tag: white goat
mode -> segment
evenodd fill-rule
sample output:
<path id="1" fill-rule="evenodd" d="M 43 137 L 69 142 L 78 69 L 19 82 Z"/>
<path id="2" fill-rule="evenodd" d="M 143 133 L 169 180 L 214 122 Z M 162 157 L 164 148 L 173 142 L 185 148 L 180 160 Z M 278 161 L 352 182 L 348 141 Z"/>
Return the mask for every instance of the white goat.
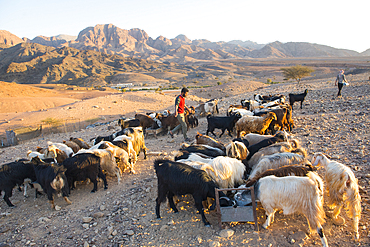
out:
<path id="1" fill-rule="evenodd" d="M 353 229 L 355 232 L 355 238 L 358 239 L 359 237 L 358 229 L 358 225 L 361 215 L 361 198 L 359 194 L 358 180 L 356 178 L 353 172 L 350 168 L 345 165 L 333 160 L 331 160 L 322 153 L 319 152 L 314 154 L 312 161 L 313 166 L 321 165 L 326 169 L 325 178 L 328 196 L 328 207 L 335 208 L 333 214 L 333 218 L 335 222 L 344 223 L 344 219 L 338 218 L 342 207 L 346 209 L 348 216 L 353 219 Z"/>
<path id="2" fill-rule="evenodd" d="M 130 137 L 126 135 L 122 135 L 117 137 L 112 141 L 126 141 L 127 143 L 127 151 L 125 148 L 125 151 L 129 154 L 131 161 L 132 164 L 135 165 L 138 158 L 137 152 L 135 150 L 132 141 L 133 141 L 133 137 Z"/>
<path id="3" fill-rule="evenodd" d="M 70 157 L 74 154 L 74 153 L 72 149 L 73 148 L 71 148 L 66 145 L 62 143 L 53 143 L 49 141 L 47 142 L 48 146 L 52 146 L 52 145 L 56 146 L 56 148 L 60 149 L 60 150 L 65 152 L 69 158 Z"/>
<path id="4" fill-rule="evenodd" d="M 260 174 L 269 169 L 274 169 L 279 168 L 286 165 L 311 165 L 311 163 L 306 159 L 304 154 L 300 155 L 300 154 L 286 152 L 284 153 L 278 153 L 270 155 L 265 156 L 254 166 L 248 179 L 248 180 L 252 180 L 253 179 Z"/>
<path id="5" fill-rule="evenodd" d="M 233 114 L 239 113 L 241 116 L 250 115 L 248 116 L 252 116 L 255 114 L 249 110 L 240 108 L 232 107 L 228 109 L 228 115 Z"/>
<path id="6" fill-rule="evenodd" d="M 315 228 L 321 239 L 322 244 L 324 247 L 328 246 L 327 240 L 323 232 L 322 224 L 325 222 L 325 213 L 323 207 L 323 183 L 320 177 L 313 172 L 309 172 L 306 177 L 291 176 L 283 177 L 268 176 L 260 179 L 259 180 L 256 185 L 256 190 L 257 198 L 261 203 L 266 212 L 266 220 L 262 227 L 267 228 L 274 220 L 274 214 L 277 209 L 282 209 L 285 215 L 292 214 L 296 212 L 302 213 L 306 216 L 308 223 L 310 232 Z"/>
<path id="7" fill-rule="evenodd" d="M 114 157 L 118 159 L 119 160 L 117 163 L 120 168 L 121 168 L 122 172 L 125 172 L 126 169 L 129 169 L 130 172 L 134 174 L 135 174 L 134 165 L 133 163 L 132 165 L 132 161 L 135 160 L 135 156 L 133 154 L 129 154 L 123 149 L 117 146 L 116 146 L 109 142 L 107 142 L 106 145 L 109 146 L 110 149 L 112 149 Z"/>
<path id="8" fill-rule="evenodd" d="M 232 158 L 223 156 L 219 156 L 210 160 L 206 163 L 198 161 L 192 161 L 188 159 L 186 160 L 179 160 L 176 162 L 181 162 L 189 165 L 197 169 L 204 170 L 209 175 L 210 175 L 217 185 L 221 188 L 233 188 L 237 184 L 243 183 L 243 176 L 245 171 L 245 167 L 243 163 L 239 160 Z"/>

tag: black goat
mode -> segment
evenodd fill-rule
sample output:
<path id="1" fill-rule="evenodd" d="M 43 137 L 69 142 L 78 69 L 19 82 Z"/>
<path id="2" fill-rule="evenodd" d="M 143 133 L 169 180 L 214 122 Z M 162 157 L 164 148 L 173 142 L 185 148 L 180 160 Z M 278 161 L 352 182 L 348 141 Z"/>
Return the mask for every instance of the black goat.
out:
<path id="1" fill-rule="evenodd" d="M 9 199 L 12 195 L 13 188 L 17 185 L 23 184 L 24 180 L 28 178 L 32 181 L 36 181 L 36 177 L 33 165 L 27 162 L 21 161 L 17 161 L 5 164 L 0 166 L 0 195 L 3 190 L 5 193 L 3 198 L 9 207 L 14 207 L 14 206 Z"/>
<path id="2" fill-rule="evenodd" d="M 210 131 L 214 136 L 216 136 L 213 131 L 216 129 L 221 129 L 222 133 L 220 134 L 219 139 L 224 134 L 225 130 L 228 130 L 228 133 L 230 137 L 232 137 L 231 133 L 235 127 L 235 123 L 242 117 L 240 114 L 236 113 L 229 116 L 221 117 L 215 117 L 208 115 L 207 118 L 207 124 L 208 122 L 206 134 L 207 136 Z"/>
<path id="3" fill-rule="evenodd" d="M 248 160 L 251 159 L 252 156 L 262 148 L 266 147 L 278 142 L 282 142 L 286 141 L 286 136 L 282 133 L 279 132 L 273 137 L 265 139 L 255 144 L 248 147 L 247 148 L 249 152 L 249 153 L 246 159 Z"/>
<path id="4" fill-rule="evenodd" d="M 201 213 L 202 220 L 206 226 L 210 225 L 204 214 L 202 202 L 208 199 L 206 197 L 215 198 L 215 191 L 216 185 L 210 176 L 206 172 L 194 168 L 185 164 L 164 159 L 157 159 L 154 163 L 154 169 L 155 169 L 158 181 L 158 196 L 156 200 L 156 205 L 155 209 L 157 218 L 161 218 L 160 213 L 160 204 L 165 201 L 167 196 L 171 209 L 176 213 L 178 212 L 173 200 L 173 196 L 177 194 L 177 196 L 190 194 L 193 196 L 197 210 Z M 220 197 L 226 197 L 224 193 L 220 192 Z"/>
<path id="5" fill-rule="evenodd" d="M 69 188 L 66 176 L 65 175 L 66 168 L 52 163 L 47 163 L 41 160 L 37 157 L 33 157 L 30 163 L 34 165 L 35 173 L 37 178 L 36 182 L 40 184 L 47 196 L 50 204 L 53 209 L 55 208 L 53 194 L 57 194 L 61 193 L 67 203 L 71 205 L 71 201 L 68 198 L 69 192 Z M 36 197 L 38 191 L 36 189 Z"/>
<path id="6" fill-rule="evenodd" d="M 107 180 L 101 168 L 100 163 L 100 157 L 90 153 L 82 153 L 66 159 L 61 164 L 67 169 L 65 173 L 69 185 L 73 190 L 75 181 L 83 181 L 89 178 L 94 185 L 94 189 L 90 192 L 93 192 L 97 191 L 97 179 L 98 177 L 102 179 L 104 183 L 104 189 L 108 188 Z"/>
<path id="7" fill-rule="evenodd" d="M 95 138 L 90 139 L 90 141 L 94 140 L 93 146 L 94 145 L 95 145 L 102 141 L 107 141 L 112 142 L 115 138 L 119 136 L 124 135 L 124 133 L 125 129 L 123 129 L 119 131 L 108 136 L 98 136 Z"/>
<path id="8" fill-rule="evenodd" d="M 226 153 L 222 150 L 218 148 L 209 146 L 210 145 L 194 144 L 192 145 L 188 145 L 190 146 L 180 148 L 180 151 L 185 151 L 191 153 L 200 153 L 210 157 L 224 156 L 225 154 Z"/>
<path id="9" fill-rule="evenodd" d="M 293 111 L 293 105 L 295 102 L 299 102 L 300 100 L 301 104 L 300 107 L 302 110 L 302 105 L 308 92 L 308 89 L 307 89 L 303 92 L 305 93 L 297 94 L 291 94 L 290 92 L 289 97 L 289 102 L 292 108 Z"/>
<path id="10" fill-rule="evenodd" d="M 196 114 L 191 113 L 187 115 L 186 116 L 186 120 L 188 127 L 193 128 L 197 127 L 199 123 L 198 124 L 198 120 L 196 116 L 194 115 Z"/>

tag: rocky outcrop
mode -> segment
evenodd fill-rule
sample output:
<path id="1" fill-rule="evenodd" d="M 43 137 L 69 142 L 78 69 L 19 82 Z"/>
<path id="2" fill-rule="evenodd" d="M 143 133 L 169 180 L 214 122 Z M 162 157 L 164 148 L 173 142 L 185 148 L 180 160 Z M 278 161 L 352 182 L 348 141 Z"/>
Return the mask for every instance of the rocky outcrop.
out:
<path id="1" fill-rule="evenodd" d="M 30 41 L 27 42 L 37 43 L 42 45 L 56 47 L 60 47 L 68 41 L 66 39 L 62 39 L 55 37 L 57 36 L 48 37 L 42 36 L 38 36 L 36 37 Z"/>
<path id="2" fill-rule="evenodd" d="M 12 46 L 21 43 L 25 41 L 15 35 L 5 30 L 0 30 L 0 44 L 4 44 Z"/>

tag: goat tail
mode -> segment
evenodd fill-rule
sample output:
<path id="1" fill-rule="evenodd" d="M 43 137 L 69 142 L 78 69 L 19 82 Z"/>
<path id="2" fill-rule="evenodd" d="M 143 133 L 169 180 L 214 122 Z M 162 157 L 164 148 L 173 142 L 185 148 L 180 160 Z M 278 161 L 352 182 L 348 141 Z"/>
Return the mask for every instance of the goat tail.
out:
<path id="1" fill-rule="evenodd" d="M 323 225 L 325 222 L 325 212 L 323 208 L 323 199 L 324 187 L 323 182 L 320 177 L 316 173 L 312 172 L 308 172 L 307 175 L 310 179 L 311 180 L 316 184 L 318 195 L 315 196 L 315 199 L 311 197 L 310 204 L 312 204 L 308 207 L 312 208 L 306 212 L 306 216 L 308 220 L 309 224 L 310 231 L 312 231 L 312 227 L 314 229 L 318 227 L 319 225 Z"/>
<path id="2" fill-rule="evenodd" d="M 347 179 L 346 186 L 347 187 L 345 196 L 344 205 L 346 209 L 348 217 L 352 218 L 355 217 L 360 217 L 361 213 L 361 197 L 359 193 L 359 187 L 358 189 L 357 179 L 347 175 Z"/>
<path id="3" fill-rule="evenodd" d="M 166 162 L 168 160 L 162 159 L 156 159 L 154 162 L 154 167 L 156 171 L 160 166 L 162 164 Z"/>
<path id="4" fill-rule="evenodd" d="M 257 176 L 255 177 L 250 180 L 248 179 L 245 183 L 245 185 L 247 188 L 255 184 L 260 178 L 260 176 Z"/>

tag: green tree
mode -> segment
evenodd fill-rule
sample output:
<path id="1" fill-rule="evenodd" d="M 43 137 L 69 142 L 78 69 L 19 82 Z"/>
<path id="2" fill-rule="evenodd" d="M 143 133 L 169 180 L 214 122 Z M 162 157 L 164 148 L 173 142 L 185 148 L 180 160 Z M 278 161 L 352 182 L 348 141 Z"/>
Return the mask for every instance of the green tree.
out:
<path id="1" fill-rule="evenodd" d="M 297 66 L 294 66 L 286 68 L 281 68 L 283 74 L 285 78 L 285 80 L 293 79 L 297 81 L 298 85 L 303 77 L 311 76 L 309 75 L 315 71 L 315 70 L 309 67 L 304 66 L 300 65 L 295 65 Z"/>

